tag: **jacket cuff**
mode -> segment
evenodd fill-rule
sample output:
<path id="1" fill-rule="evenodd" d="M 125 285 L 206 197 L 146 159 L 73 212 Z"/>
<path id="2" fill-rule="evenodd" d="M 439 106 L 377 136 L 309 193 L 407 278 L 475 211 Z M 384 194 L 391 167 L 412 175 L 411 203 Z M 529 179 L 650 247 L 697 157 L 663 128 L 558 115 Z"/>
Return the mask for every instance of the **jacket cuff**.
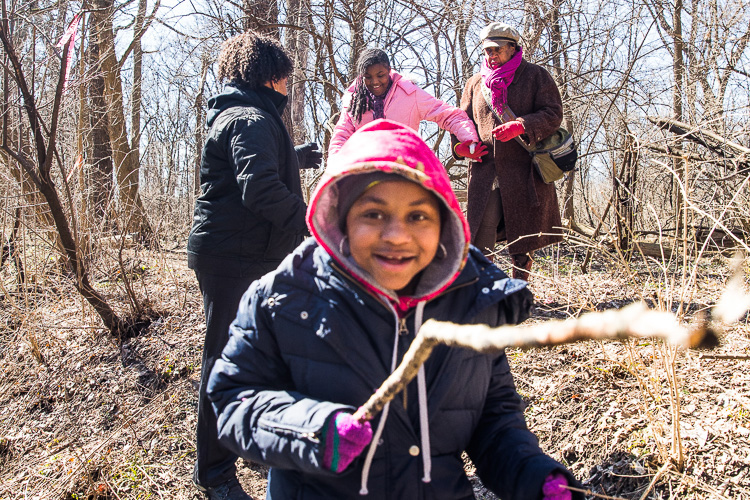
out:
<path id="1" fill-rule="evenodd" d="M 457 145 L 462 141 L 457 140 L 459 139 L 454 135 L 452 134 L 450 135 L 451 143 L 451 147 L 452 157 L 456 160 L 461 160 L 465 158 L 461 156 L 456 153 L 455 149 Z"/>

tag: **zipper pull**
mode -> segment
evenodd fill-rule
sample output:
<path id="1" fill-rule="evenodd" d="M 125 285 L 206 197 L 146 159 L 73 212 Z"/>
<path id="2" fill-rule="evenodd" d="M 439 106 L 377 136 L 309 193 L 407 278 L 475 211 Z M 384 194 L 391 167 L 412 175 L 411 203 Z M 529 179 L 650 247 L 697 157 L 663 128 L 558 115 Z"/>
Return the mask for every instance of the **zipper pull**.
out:
<path id="1" fill-rule="evenodd" d="M 399 321 L 400 322 L 399 329 L 399 335 L 408 335 L 409 331 L 406 322 L 406 318 L 400 318 Z"/>

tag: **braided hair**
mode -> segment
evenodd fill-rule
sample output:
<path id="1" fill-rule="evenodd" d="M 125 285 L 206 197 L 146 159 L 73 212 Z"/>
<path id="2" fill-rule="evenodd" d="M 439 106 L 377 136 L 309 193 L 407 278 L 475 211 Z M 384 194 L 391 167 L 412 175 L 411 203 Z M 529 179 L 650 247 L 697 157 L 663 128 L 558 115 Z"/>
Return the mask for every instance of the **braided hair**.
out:
<path id="1" fill-rule="evenodd" d="M 373 109 L 373 99 L 371 94 L 367 89 L 364 82 L 364 74 L 371 65 L 381 64 L 390 70 L 391 67 L 389 59 L 386 53 L 379 49 L 366 49 L 358 58 L 356 67 L 357 73 L 355 84 L 350 106 L 350 112 L 356 124 L 360 122 L 364 113 L 369 110 Z"/>

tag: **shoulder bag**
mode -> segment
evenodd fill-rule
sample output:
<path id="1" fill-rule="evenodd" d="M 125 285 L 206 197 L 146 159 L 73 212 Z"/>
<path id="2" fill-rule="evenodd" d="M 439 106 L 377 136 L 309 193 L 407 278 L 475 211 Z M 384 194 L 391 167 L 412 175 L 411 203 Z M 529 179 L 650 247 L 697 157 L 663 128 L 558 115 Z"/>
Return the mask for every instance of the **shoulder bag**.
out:
<path id="1" fill-rule="evenodd" d="M 546 183 L 553 183 L 563 177 L 565 173 L 574 170 L 578 155 L 575 142 L 571 134 L 564 128 L 560 127 L 553 134 L 539 142 L 533 147 L 519 136 L 515 137 L 516 141 L 532 156 L 532 163 L 541 179 Z M 482 83 L 482 93 L 488 105 L 500 122 L 504 123 L 515 120 L 516 116 L 506 104 L 501 113 L 493 106 L 489 89 Z"/>

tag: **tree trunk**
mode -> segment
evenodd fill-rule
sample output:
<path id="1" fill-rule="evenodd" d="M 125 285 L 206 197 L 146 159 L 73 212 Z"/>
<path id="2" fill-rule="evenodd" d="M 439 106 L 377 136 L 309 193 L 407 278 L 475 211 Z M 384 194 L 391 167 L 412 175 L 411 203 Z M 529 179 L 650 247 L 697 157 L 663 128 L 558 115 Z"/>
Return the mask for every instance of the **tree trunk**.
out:
<path id="1" fill-rule="evenodd" d="M 619 249 L 629 256 L 632 249 L 634 206 L 633 192 L 636 181 L 637 157 L 631 136 L 626 136 L 624 147 L 623 162 L 619 176 L 615 176 L 613 180 L 613 200 L 615 208 L 615 226 Z"/>
<path id="2" fill-rule="evenodd" d="M 154 236 L 139 195 L 139 162 L 138 151 L 131 148 L 126 128 L 122 86 L 120 72 L 120 64 L 116 58 L 114 33 L 112 23 L 112 0 L 94 0 L 96 10 L 92 12 L 100 54 L 100 63 L 104 78 L 109 131 L 115 170 L 119 193 L 119 209 L 124 221 L 122 232 L 136 232 L 142 240 L 147 240 Z"/>
<path id="3" fill-rule="evenodd" d="M 471 25 L 472 17 L 471 17 L 474 10 L 475 2 L 472 0 L 467 7 L 459 9 L 460 16 L 456 24 L 457 35 L 456 39 L 457 45 L 461 58 L 461 69 L 462 79 L 460 88 L 457 88 L 456 103 L 460 102 L 461 95 L 464 87 L 469 78 L 473 75 L 474 69 L 474 65 L 469 55 L 467 40 L 468 31 Z"/>
<path id="4" fill-rule="evenodd" d="M 106 221 L 109 214 L 108 210 L 113 192 L 113 173 L 112 152 L 109 131 L 109 121 L 107 115 L 107 107 L 104 95 L 105 84 L 99 61 L 100 48 L 96 37 L 92 36 L 89 41 L 88 48 L 89 70 L 91 75 L 88 90 L 89 103 L 88 108 L 89 128 L 87 136 L 88 149 L 87 176 L 87 182 L 88 204 L 91 208 L 94 219 L 99 223 Z"/>
<path id="5" fill-rule="evenodd" d="M 139 159 L 140 155 L 141 119 L 142 97 L 142 67 L 143 53 L 141 41 L 141 37 L 136 35 L 133 41 L 133 81 L 131 93 L 131 154 Z M 139 0 L 135 24 L 136 33 L 141 32 L 144 28 L 147 4 L 147 0 Z"/>
<path id="6" fill-rule="evenodd" d="M 210 67 L 210 61 L 207 53 L 202 54 L 201 80 L 194 103 L 194 107 L 196 116 L 196 123 L 194 136 L 195 140 L 194 171 L 193 193 L 197 198 L 201 193 L 200 170 L 203 146 L 203 131 L 206 113 L 204 93 L 207 74 Z"/>
<path id="7" fill-rule="evenodd" d="M 673 116 L 675 120 L 683 121 L 683 109 L 682 102 L 684 90 L 684 48 L 681 18 L 683 11 L 683 0 L 675 0 L 673 15 L 673 41 L 674 45 L 673 68 L 674 85 L 673 90 Z M 683 221 L 683 210 L 685 205 L 680 184 L 685 185 L 686 180 L 683 169 L 683 165 L 679 158 L 673 158 L 673 168 L 678 177 L 672 181 L 673 202 L 677 235 L 681 233 Z M 678 152 L 682 150 L 683 145 L 681 140 L 676 140 L 675 146 Z"/>
<path id="8" fill-rule="evenodd" d="M 349 27 L 351 39 L 351 50 L 349 70 L 349 82 L 357 77 L 357 71 L 356 64 L 361 54 L 367 46 L 364 38 L 365 26 L 365 22 L 367 14 L 367 4 L 366 0 L 352 0 L 351 4 L 347 4 L 349 9 Z"/>
<path id="9" fill-rule="evenodd" d="M 243 0 L 243 26 L 245 30 L 252 30 L 279 39 L 278 19 L 279 13 L 278 6 L 276 0 Z"/>
<path id="10" fill-rule="evenodd" d="M 567 104 L 569 97 L 568 85 L 561 60 L 561 56 L 563 52 L 563 48 L 559 14 L 561 0 L 554 0 L 552 10 L 552 58 L 554 69 L 554 76 L 557 84 L 561 91 L 563 107 L 563 126 L 569 131 L 573 131 L 573 126 L 571 122 L 569 110 Z M 575 224 L 575 218 L 573 197 L 576 177 L 574 171 L 566 175 L 566 179 L 564 183 L 562 216 L 567 222 L 567 227 L 573 227 Z"/>
<path id="11" fill-rule="evenodd" d="M 306 140 L 304 124 L 305 120 L 305 98 L 306 80 L 305 73 L 308 61 L 309 43 L 308 26 L 309 0 L 289 0 L 287 7 L 291 23 L 301 29 L 290 29 L 286 32 L 285 43 L 287 53 L 292 57 L 294 70 L 290 76 L 288 84 L 289 96 L 289 104 L 285 110 L 283 118 L 294 144 L 299 144 Z"/>

